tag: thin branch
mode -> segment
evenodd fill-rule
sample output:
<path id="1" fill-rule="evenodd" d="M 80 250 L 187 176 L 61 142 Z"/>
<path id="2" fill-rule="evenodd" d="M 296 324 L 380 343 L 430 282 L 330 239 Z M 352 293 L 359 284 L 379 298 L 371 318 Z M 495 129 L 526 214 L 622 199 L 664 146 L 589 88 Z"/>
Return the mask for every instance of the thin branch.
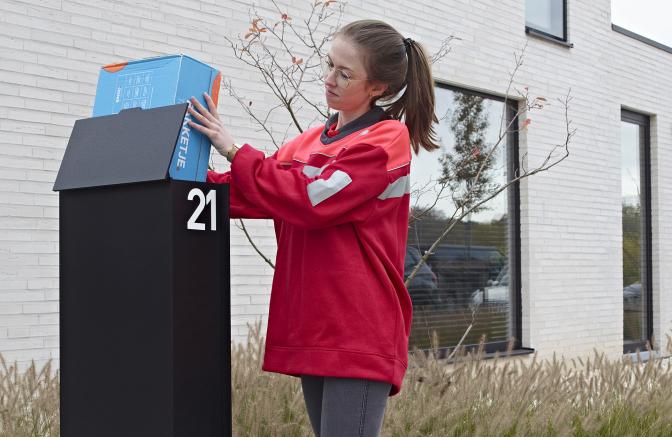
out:
<path id="1" fill-rule="evenodd" d="M 283 106 L 281 105 L 277 105 L 270 110 L 266 117 L 263 121 L 259 119 L 256 115 L 250 108 L 249 104 L 247 104 L 239 97 L 235 91 L 235 89 L 231 86 L 230 81 L 224 81 L 224 87 L 229 93 L 239 104 L 256 123 L 261 126 L 261 129 L 265 131 L 277 149 L 279 146 L 276 142 L 272 132 L 267 126 L 266 122 L 271 112 L 275 109 Z"/>
<path id="2" fill-rule="evenodd" d="M 475 313 L 477 312 L 473 311 L 472 312 L 472 322 L 470 323 L 457 344 L 454 348 L 450 355 L 447 357 L 447 361 L 448 361 L 452 360 L 454 356 L 459 349 L 462 344 L 474 325 Z"/>
<path id="3" fill-rule="evenodd" d="M 250 243 L 254 249 L 262 258 L 262 259 L 274 269 L 275 269 L 275 266 L 272 261 L 263 254 L 257 246 L 252 239 L 252 238 L 248 232 L 246 227 L 242 219 L 237 220 L 239 221 L 240 226 L 238 226 L 244 233 Z"/>
<path id="4" fill-rule="evenodd" d="M 441 195 L 448 185 L 447 181 L 440 184 L 440 189 L 433 202 L 429 207 L 422 211 L 418 214 L 412 215 L 409 221 L 409 225 L 413 224 L 415 221 L 419 220 L 426 215 L 435 207 L 439 200 L 443 198 Z"/>
<path id="5" fill-rule="evenodd" d="M 293 91 L 293 96 L 288 98 L 291 102 L 297 95 L 301 98 L 316 110 L 326 117 L 321 108 L 306 97 L 304 95 L 300 90 L 303 77 L 307 68 L 303 68 L 298 64 L 293 64 L 301 73 L 301 74 L 298 80 L 294 80 L 291 74 L 286 71 L 294 67 L 284 68 L 280 65 L 277 59 L 277 55 L 271 52 L 265 44 L 262 44 L 262 48 L 266 52 L 270 59 L 272 64 L 278 69 L 289 83 L 290 86 Z M 273 30 L 267 26 L 267 27 L 272 34 L 281 41 L 287 52 L 291 56 L 295 56 L 282 38 Z M 307 63 L 312 59 L 313 55 L 310 55 L 305 62 Z M 291 113 L 295 112 L 289 108 Z"/>
<path id="6" fill-rule="evenodd" d="M 244 39 L 239 36 L 237 44 L 233 39 L 225 37 L 236 58 L 259 72 L 263 81 L 280 103 L 270 109 L 262 119 L 236 91 L 230 81 L 223 84 L 229 93 L 270 138 L 277 150 L 286 140 L 292 123 L 288 124 L 280 144 L 275 138 L 273 129 L 269 127 L 269 118 L 274 111 L 281 107 L 285 108 L 297 130 L 302 134 L 303 130 L 296 114 L 304 108 L 299 98 L 311 107 L 323 118 L 329 117 L 329 109 L 314 103 L 305 95 L 302 89 L 304 83 L 312 83 L 319 82 L 319 73 L 317 79 L 306 75 L 309 71 L 320 66 L 312 61 L 323 56 L 323 48 L 333 35 L 335 27 L 330 25 L 325 37 L 318 41 L 314 38 L 319 29 L 325 26 L 327 20 L 338 13 L 337 25 L 343 16 L 344 2 L 338 2 L 338 9 L 327 7 L 335 1 L 313 2 L 308 20 L 304 21 L 308 37 L 302 36 L 296 26 L 292 24 L 290 17 L 281 10 L 276 0 L 272 0 L 273 4 L 283 20 L 269 27 L 253 5 L 250 11 L 250 18 L 252 26 Z M 286 42 L 287 28 L 293 33 L 304 46 L 310 49 L 310 53 L 303 62 L 294 58 L 291 66 L 283 67 L 277 50 L 271 50 L 263 33 L 270 33 L 270 37 L 278 40 L 286 53 L 293 57 L 293 50 Z M 255 245 L 244 224 L 241 219 L 240 226 L 250 243 L 260 256 L 274 269 L 273 263 Z M 276 31 L 277 25 L 282 24 L 280 30 Z"/>
<path id="7" fill-rule="evenodd" d="M 287 97 L 283 92 L 283 88 L 277 84 L 272 73 L 273 68 L 269 66 L 270 72 L 265 69 L 260 60 L 253 55 L 249 50 L 250 45 L 257 39 L 253 39 L 247 46 L 240 49 L 243 52 L 247 53 L 249 57 L 253 59 L 254 62 L 247 61 L 242 55 L 238 53 L 239 50 L 237 45 L 227 37 L 225 38 L 231 46 L 234 52 L 234 56 L 238 58 L 238 59 L 255 68 L 261 73 L 264 81 L 278 99 L 282 102 L 285 107 L 291 107 Z M 302 133 L 300 127 L 297 123 L 297 126 Z"/>
<path id="8" fill-rule="evenodd" d="M 462 38 L 457 37 L 453 35 L 450 35 L 442 41 L 440 46 L 438 50 L 429 58 L 430 64 L 435 64 L 450 53 L 451 49 L 450 44 L 455 40 L 462 40 Z"/>
<path id="9" fill-rule="evenodd" d="M 502 132 L 502 128 L 507 111 L 508 101 L 509 96 L 512 84 L 518 71 L 523 64 L 524 56 L 528 44 L 527 39 L 522 49 L 519 57 L 514 51 L 514 57 L 515 63 L 513 71 L 509 74 L 509 80 L 505 94 L 505 98 L 503 106 L 502 116 L 500 122 L 500 128 L 499 132 L 501 138 Z"/>
<path id="10" fill-rule="evenodd" d="M 570 96 L 571 88 L 563 101 L 558 99 L 565 107 L 566 134 L 564 143 L 554 146 L 547 156 L 542 165 L 529 172 L 525 171 L 512 179 L 502 186 L 492 192 L 486 197 L 465 210 L 464 203 L 457 207 L 439 237 L 423 255 L 406 280 L 404 284 L 408 287 L 411 281 L 416 275 L 421 267 L 434 252 L 438 246 L 461 220 L 470 213 L 493 198 L 513 184 L 524 178 L 531 176 L 542 171 L 546 171 L 554 166 L 558 164 L 569 156 L 569 144 L 577 129 L 570 129 L 571 121 L 568 117 L 568 109 L 569 103 L 572 99 Z M 564 148 L 565 154 L 555 161 L 549 164 L 550 159 L 558 148 Z M 460 209 L 463 212 L 455 219 Z"/>
<path id="11" fill-rule="evenodd" d="M 283 34 L 279 36 L 275 30 L 275 26 L 266 26 L 273 36 L 280 41 L 286 52 L 290 56 L 295 56 L 291 48 L 286 43 L 284 39 L 284 30 L 286 25 L 289 25 L 290 27 L 301 41 L 305 45 L 309 48 L 313 48 L 312 53 L 306 58 L 304 63 L 305 67 L 302 68 L 300 64 L 293 64 L 301 73 L 297 81 L 285 71 L 281 70 L 290 82 L 291 86 L 294 91 L 294 96 L 298 96 L 322 115 L 326 118 L 327 114 L 323 111 L 321 107 L 305 96 L 301 90 L 301 85 L 306 72 L 312 66 L 309 66 L 310 62 L 316 55 L 320 58 L 322 57 L 321 48 L 331 37 L 334 34 L 330 32 L 322 41 L 319 49 L 312 38 L 313 30 L 308 27 L 308 32 L 311 37 L 312 44 L 308 44 L 302 37 L 298 35 L 293 26 L 290 22 L 283 20 L 282 23 Z M 284 14 L 275 0 L 272 2 L 280 14 Z M 313 4 L 313 11 L 317 7 Z M 273 61 L 277 62 L 274 56 Z"/>

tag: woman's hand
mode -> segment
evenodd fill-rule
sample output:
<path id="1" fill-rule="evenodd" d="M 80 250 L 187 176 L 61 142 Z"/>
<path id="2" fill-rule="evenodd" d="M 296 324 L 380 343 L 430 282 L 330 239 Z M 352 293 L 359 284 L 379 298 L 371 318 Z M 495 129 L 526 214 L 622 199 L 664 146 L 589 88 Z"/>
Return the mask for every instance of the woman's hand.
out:
<path id="1" fill-rule="evenodd" d="M 193 97 L 190 100 L 191 104 L 188 110 L 192 117 L 200 123 L 189 120 L 188 125 L 207 136 L 211 142 L 212 146 L 222 155 L 226 156 L 229 151 L 233 148 L 235 141 L 229 132 L 223 124 L 217 111 L 216 105 L 208 94 L 204 93 L 205 100 L 208 106 L 209 110 L 204 107 Z"/>

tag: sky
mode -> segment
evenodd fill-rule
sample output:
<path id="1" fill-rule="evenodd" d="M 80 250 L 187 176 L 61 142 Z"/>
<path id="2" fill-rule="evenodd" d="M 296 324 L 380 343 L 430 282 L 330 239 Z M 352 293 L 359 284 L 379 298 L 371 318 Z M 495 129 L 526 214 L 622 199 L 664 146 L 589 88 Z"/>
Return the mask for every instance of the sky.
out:
<path id="1" fill-rule="evenodd" d="M 639 34 L 662 44 L 672 47 L 672 0 L 612 0 L 612 15 L 611 22 L 635 33 Z"/>

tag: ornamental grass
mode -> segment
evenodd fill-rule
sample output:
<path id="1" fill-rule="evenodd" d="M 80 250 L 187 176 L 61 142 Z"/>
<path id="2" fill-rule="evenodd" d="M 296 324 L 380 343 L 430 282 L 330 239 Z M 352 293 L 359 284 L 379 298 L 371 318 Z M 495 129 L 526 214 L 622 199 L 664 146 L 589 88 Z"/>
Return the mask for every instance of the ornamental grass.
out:
<path id="1" fill-rule="evenodd" d="M 0 353 L 0 437 L 50 437 L 59 435 L 59 376 L 58 369 L 52 373 L 51 360 L 46 363 L 38 373 L 33 361 L 24 372 L 20 372 L 16 363 L 8 365 Z"/>
<path id="2" fill-rule="evenodd" d="M 473 352 L 458 351 L 449 365 L 434 352 L 413 351 L 401 393 L 389 399 L 381 436 L 672 436 L 672 371 L 669 358 L 637 362 L 629 358 L 610 360 L 597 351 L 587 358 L 538 360 L 536 356 L 483 358 L 481 348 Z M 251 326 L 247 344 L 235 344 L 232 349 L 233 424 L 235 436 L 313 436 L 304 405 L 299 378 L 260 371 L 264 348 L 261 323 Z M 8 366 L 0 356 L 0 437 L 58 436 L 58 371 L 53 372 L 49 362 L 38 372 L 33 365 L 18 373 L 16 364 Z M 672 338 L 668 334 L 665 354 L 672 354 Z"/>
<path id="3" fill-rule="evenodd" d="M 451 365 L 436 357 L 436 351 L 428 353 L 416 350 L 409 356 L 409 366 L 400 394 L 389 399 L 380 436 L 672 436 L 672 372 L 668 358 L 636 363 L 633 359 L 608 360 L 604 354 L 596 352 L 588 358 L 538 360 L 536 356 L 483 358 L 483 347 L 469 354 L 458 350 Z M 265 345 L 258 322 L 250 331 L 247 345 L 237 345 L 233 352 L 232 367 L 234 436 L 313 436 L 303 401 L 299 379 L 260 371 Z M 667 354 L 672 354 L 672 337 L 667 335 Z"/>

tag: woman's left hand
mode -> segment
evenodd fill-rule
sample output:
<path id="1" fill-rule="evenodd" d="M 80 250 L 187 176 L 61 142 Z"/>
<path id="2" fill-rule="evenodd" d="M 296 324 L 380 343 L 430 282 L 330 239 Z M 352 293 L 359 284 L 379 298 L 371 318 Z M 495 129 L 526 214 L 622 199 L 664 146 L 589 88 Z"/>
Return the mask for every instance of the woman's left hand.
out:
<path id="1" fill-rule="evenodd" d="M 205 100 L 209 109 L 204 108 L 193 96 L 190 100 L 191 104 L 188 109 L 189 112 L 198 123 L 192 121 L 188 121 L 189 126 L 206 135 L 209 139 L 213 147 L 222 155 L 226 156 L 228 152 L 232 149 L 235 142 L 232 136 L 223 124 L 217 111 L 216 105 L 208 94 L 204 93 Z"/>

